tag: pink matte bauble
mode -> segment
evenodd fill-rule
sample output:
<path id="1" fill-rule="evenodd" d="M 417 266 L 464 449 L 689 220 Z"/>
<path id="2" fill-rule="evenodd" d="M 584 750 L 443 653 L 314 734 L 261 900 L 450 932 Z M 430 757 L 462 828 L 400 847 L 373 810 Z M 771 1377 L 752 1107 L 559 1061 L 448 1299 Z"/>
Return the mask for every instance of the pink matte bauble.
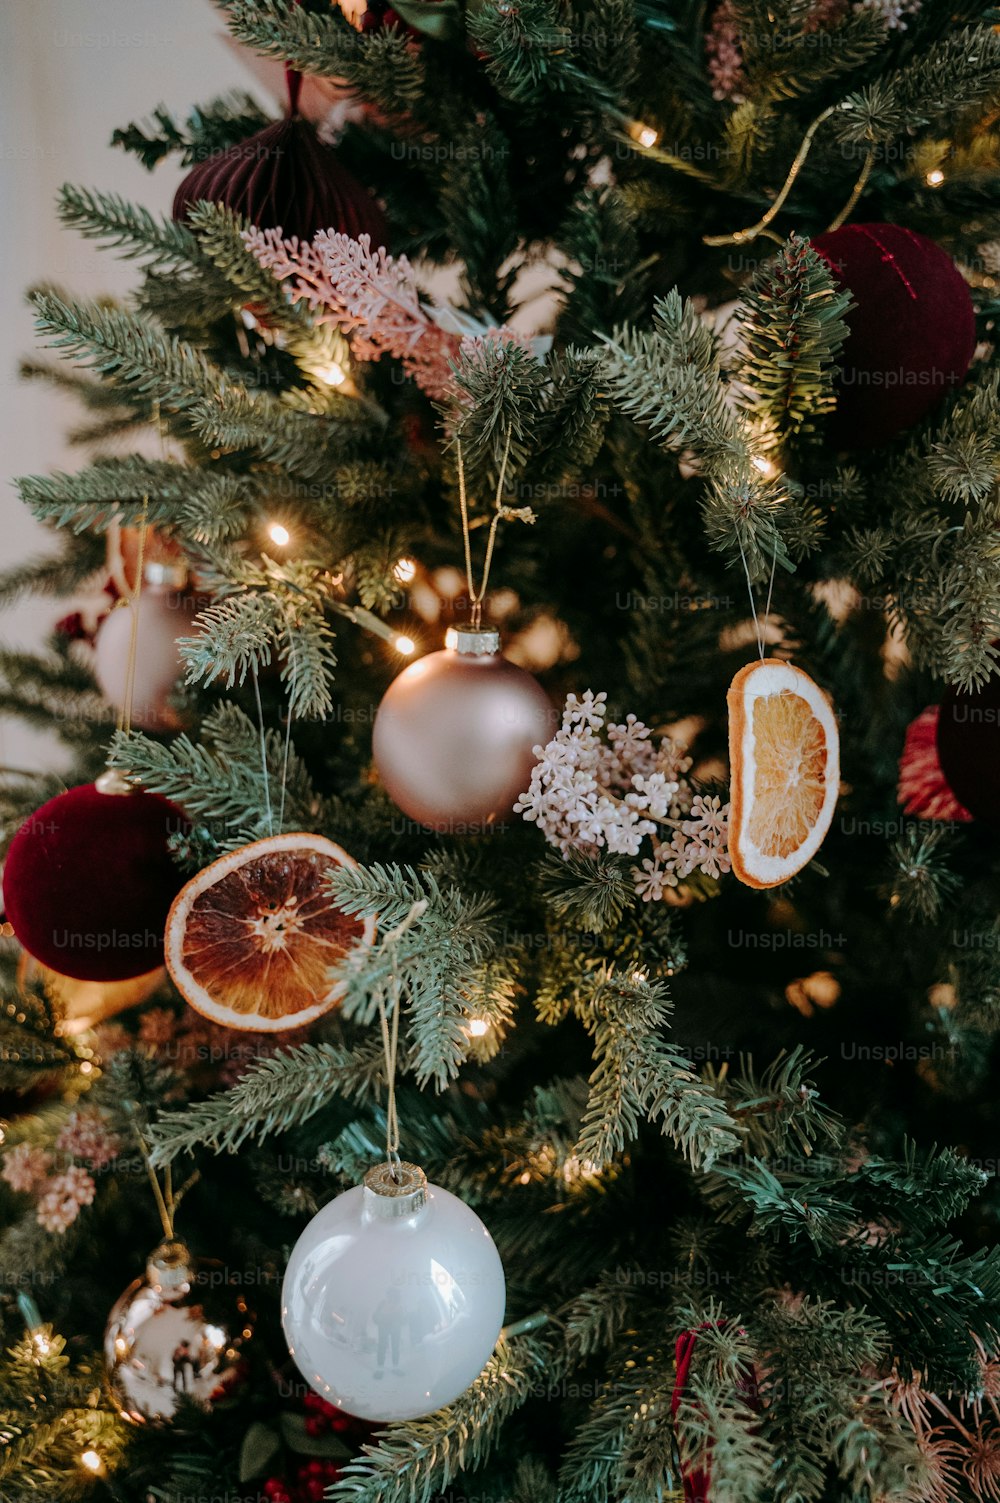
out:
<path id="1" fill-rule="evenodd" d="M 173 723 L 166 702 L 183 669 L 177 639 L 191 633 L 197 602 L 192 595 L 173 589 L 146 585 L 134 607 L 123 605 L 112 610 L 101 623 L 95 642 L 94 671 L 99 686 L 106 699 L 119 710 L 124 707 L 132 629 L 132 609 L 137 612 L 136 660 L 131 711 L 131 724 L 146 729 L 160 729 Z"/>
<path id="2" fill-rule="evenodd" d="M 11 843 L 2 876 L 5 914 L 23 948 L 46 967 L 77 980 L 112 981 L 138 976 L 162 964 L 163 930 L 169 907 L 185 878 L 168 851 L 169 835 L 189 829 L 182 810 L 164 797 L 140 791 L 102 793 L 99 784 L 117 777 L 111 772 L 96 783 L 74 788 L 48 801 L 25 821 Z"/>
<path id="3" fill-rule="evenodd" d="M 412 819 L 441 833 L 479 833 L 510 816 L 517 796 L 527 788 L 535 759 L 534 748 L 550 739 L 556 724 L 555 712 L 544 690 L 528 672 L 503 658 L 498 651 L 475 653 L 446 648 L 415 661 L 394 680 L 382 701 L 374 722 L 373 756 L 382 783 L 399 808 Z"/>

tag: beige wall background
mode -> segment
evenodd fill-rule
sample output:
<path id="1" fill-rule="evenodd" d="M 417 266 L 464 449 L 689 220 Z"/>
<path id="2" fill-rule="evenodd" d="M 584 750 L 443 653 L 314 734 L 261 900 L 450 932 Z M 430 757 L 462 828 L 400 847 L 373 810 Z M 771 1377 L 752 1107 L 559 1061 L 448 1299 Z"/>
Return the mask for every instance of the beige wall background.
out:
<path id="1" fill-rule="evenodd" d="M 125 292 L 133 277 L 129 265 L 59 226 L 53 207 L 57 188 L 67 181 L 121 193 L 157 211 L 167 211 L 183 171 L 170 160 L 149 175 L 135 159 L 108 145 L 113 129 L 146 117 L 159 102 L 182 115 L 190 106 L 236 87 L 250 90 L 262 104 L 271 102 L 229 40 L 209 0 L 6 0 L 0 7 L 0 336 L 0 559 L 2 566 L 52 548 L 52 540 L 21 505 L 10 481 L 15 475 L 79 467 L 85 456 L 66 445 L 63 435 L 74 420 L 75 407 L 41 385 L 17 381 L 19 358 L 37 349 L 23 292 L 35 281 L 54 281 L 83 296 Z M 0 722 L 0 764 L 24 767 L 63 767 L 59 744 L 9 718 Z M 0 643 L 39 646 L 65 608 L 51 599 L 27 600 L 0 614 Z"/>

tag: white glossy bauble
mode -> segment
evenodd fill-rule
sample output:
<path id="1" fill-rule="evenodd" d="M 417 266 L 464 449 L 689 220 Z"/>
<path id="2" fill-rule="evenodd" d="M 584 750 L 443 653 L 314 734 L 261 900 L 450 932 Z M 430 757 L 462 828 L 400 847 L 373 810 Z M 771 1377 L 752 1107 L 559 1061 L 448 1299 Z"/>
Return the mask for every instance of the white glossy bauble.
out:
<path id="1" fill-rule="evenodd" d="M 373 1420 L 408 1420 L 430 1413 L 458 1398 L 479 1375 L 493 1351 L 503 1321 L 506 1286 L 500 1258 L 488 1230 L 471 1209 L 448 1191 L 428 1183 L 417 1166 L 402 1164 L 395 1185 L 385 1164 L 369 1172 L 364 1183 L 327 1204 L 307 1226 L 292 1251 L 282 1289 L 282 1321 L 289 1349 L 303 1377 L 329 1402 L 355 1416 Z"/>

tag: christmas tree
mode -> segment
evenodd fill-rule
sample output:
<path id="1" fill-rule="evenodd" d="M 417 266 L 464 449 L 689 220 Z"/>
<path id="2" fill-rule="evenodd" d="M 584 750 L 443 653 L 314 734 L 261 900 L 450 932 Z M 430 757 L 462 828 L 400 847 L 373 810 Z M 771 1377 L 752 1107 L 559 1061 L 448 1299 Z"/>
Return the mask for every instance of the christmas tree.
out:
<path id="1" fill-rule="evenodd" d="M 74 393 L 86 409 L 83 468 L 18 482 L 58 550 L 0 579 L 2 596 L 106 587 L 104 620 L 64 619 L 44 653 L 3 653 L 2 709 L 57 731 L 76 757 L 72 787 L 44 772 L 6 771 L 0 1185 L 0 1498 L 51 1499 L 554 1503 L 789 1503 L 1000 1498 L 998 1131 L 1000 599 L 1000 15 L 973 0 L 671 0 L 377 0 L 353 18 L 320 0 L 221 0 L 234 39 L 289 70 L 285 118 L 234 95 L 122 125 L 112 144 L 183 178 L 169 220 L 87 184 L 62 190 L 60 218 L 139 269 L 130 301 L 85 303 L 52 286 L 31 291 L 42 348 L 24 373 Z"/>

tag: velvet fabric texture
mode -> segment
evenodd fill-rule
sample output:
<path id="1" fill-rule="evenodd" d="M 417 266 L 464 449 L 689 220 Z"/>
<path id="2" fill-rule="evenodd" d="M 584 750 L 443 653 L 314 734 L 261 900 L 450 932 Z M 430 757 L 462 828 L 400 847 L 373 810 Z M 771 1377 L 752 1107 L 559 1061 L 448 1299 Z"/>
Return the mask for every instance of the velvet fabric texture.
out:
<path id="1" fill-rule="evenodd" d="M 112 981 L 137 976 L 158 966 L 163 959 L 163 931 L 168 909 L 185 878 L 166 847 L 169 835 L 189 828 L 182 809 L 161 796 L 138 791 L 128 794 L 106 794 L 89 783 L 57 796 L 30 815 L 13 839 L 4 869 L 3 892 L 6 915 L 20 943 L 35 959 L 63 975 L 82 980 Z"/>
<path id="2" fill-rule="evenodd" d="M 339 231 L 355 238 L 368 232 L 374 248 L 386 244 L 386 222 L 377 201 L 339 161 L 334 150 L 320 141 L 312 125 L 298 117 L 278 121 L 196 166 L 177 188 L 172 211 L 175 220 L 183 220 L 194 205 L 202 200 L 223 204 L 261 229 L 281 228 L 285 237 L 310 241 L 319 230 Z"/>
<path id="3" fill-rule="evenodd" d="M 837 384 L 837 409 L 830 421 L 830 438 L 842 448 L 865 448 L 883 444 L 921 420 L 966 373 L 975 348 L 975 320 L 970 290 L 949 255 L 932 240 L 911 230 L 889 224 L 851 224 L 813 239 L 812 244 L 830 267 L 839 285 L 849 290 L 856 306 L 845 316 L 850 331 L 840 358 L 842 372 Z"/>
<path id="4" fill-rule="evenodd" d="M 1000 824 L 1000 758 L 997 751 L 1000 738 L 1000 676 L 995 673 L 980 688 L 965 693 L 954 687 L 949 688 L 941 703 L 937 726 L 937 748 L 940 765 L 948 786 L 958 801 L 974 818 Z"/>

